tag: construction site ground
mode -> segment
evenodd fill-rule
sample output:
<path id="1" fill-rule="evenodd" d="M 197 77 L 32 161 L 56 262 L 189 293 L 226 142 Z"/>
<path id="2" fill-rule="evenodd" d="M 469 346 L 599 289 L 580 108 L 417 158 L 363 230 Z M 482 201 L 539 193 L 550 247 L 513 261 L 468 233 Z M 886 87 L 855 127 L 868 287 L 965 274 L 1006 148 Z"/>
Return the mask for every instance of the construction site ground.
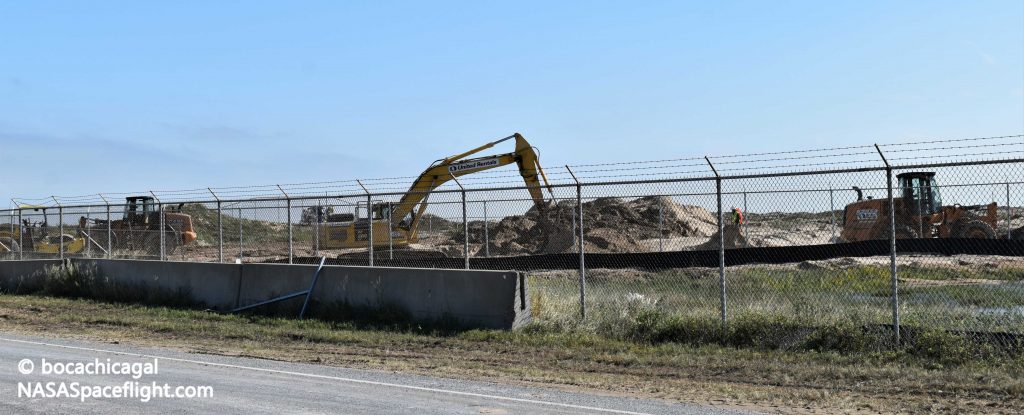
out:
<path id="1" fill-rule="evenodd" d="M 681 204 L 668 197 L 644 197 L 635 199 L 602 198 L 584 203 L 584 238 L 586 253 L 631 253 L 717 250 L 719 245 L 718 224 L 714 214 L 703 207 Z M 478 220 L 469 220 L 469 251 L 472 258 L 496 258 L 576 252 L 577 207 L 574 201 L 564 201 L 541 211 L 533 207 L 521 215 L 511 215 L 486 222 Z M 286 224 L 274 221 L 225 217 L 222 228 L 218 229 L 215 212 L 200 206 L 186 206 L 184 211 L 193 215 L 200 240 L 171 253 L 168 258 L 205 262 L 241 260 L 245 262 L 280 262 L 290 257 Z M 727 249 L 824 245 L 835 243 L 841 229 L 841 211 L 811 213 L 748 213 L 743 225 L 726 224 L 726 245 Z M 408 258 L 423 261 L 433 258 L 463 258 L 465 246 L 462 218 L 446 218 L 430 214 L 421 223 L 418 241 L 407 246 L 375 246 L 375 258 Z M 292 250 L 293 258 L 344 258 L 353 263 L 362 258 L 367 259 L 367 249 L 317 249 L 316 225 L 293 225 Z M 1016 238 L 1024 238 L 1024 217 L 1015 213 L 1009 224 Z M 223 247 L 219 247 L 218 232 L 223 232 Z M 997 235 L 1005 237 L 1007 228 L 1002 226 Z"/>

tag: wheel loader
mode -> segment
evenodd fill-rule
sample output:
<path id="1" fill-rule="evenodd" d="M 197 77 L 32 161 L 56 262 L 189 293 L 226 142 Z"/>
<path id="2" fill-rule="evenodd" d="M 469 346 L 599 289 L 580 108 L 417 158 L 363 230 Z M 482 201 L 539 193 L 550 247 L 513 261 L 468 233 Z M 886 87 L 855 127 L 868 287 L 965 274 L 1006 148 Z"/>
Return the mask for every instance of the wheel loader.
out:
<path id="1" fill-rule="evenodd" d="M 165 208 L 163 212 L 163 223 L 161 223 L 161 204 L 156 203 L 155 198 L 148 196 L 131 196 L 126 198 L 125 210 L 122 219 L 111 221 L 109 225 L 112 246 L 114 250 L 125 250 L 135 252 L 143 252 L 149 255 L 159 255 L 161 251 L 161 236 L 164 240 L 163 247 L 165 254 L 171 254 L 180 246 L 188 244 L 197 239 L 197 234 L 194 230 L 191 216 L 180 212 L 180 206 L 176 209 Z M 86 229 L 90 240 L 105 245 L 108 225 L 106 220 L 81 217 L 79 225 L 81 229 Z"/>
<path id="2" fill-rule="evenodd" d="M 958 204 L 942 206 L 940 187 L 935 178 L 935 172 L 909 172 L 897 175 L 898 185 L 893 201 L 895 212 L 896 238 L 901 239 L 930 238 L 953 238 L 992 239 L 996 238 L 997 206 L 995 202 L 985 205 L 964 206 Z M 888 199 L 864 198 L 861 190 L 854 186 L 858 199 L 844 208 L 841 239 L 848 242 L 868 240 L 890 239 L 890 211 Z"/>

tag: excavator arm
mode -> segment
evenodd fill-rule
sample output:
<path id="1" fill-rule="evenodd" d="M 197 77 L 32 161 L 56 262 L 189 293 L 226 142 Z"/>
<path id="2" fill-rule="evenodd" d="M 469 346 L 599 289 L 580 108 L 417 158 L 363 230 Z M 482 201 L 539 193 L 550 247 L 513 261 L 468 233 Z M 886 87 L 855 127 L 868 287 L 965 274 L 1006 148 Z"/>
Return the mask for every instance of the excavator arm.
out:
<path id="1" fill-rule="evenodd" d="M 393 208 L 392 217 L 401 220 L 414 211 L 411 222 L 407 223 L 409 239 L 415 240 L 419 221 L 427 207 L 430 192 L 456 177 L 472 174 L 514 163 L 518 165 L 519 171 L 536 206 L 543 208 L 546 202 L 543 196 L 541 181 L 553 198 L 553 192 L 541 166 L 536 151 L 521 134 L 516 133 L 512 135 L 465 152 L 436 161 L 415 180 L 408 191 Z M 515 139 L 515 152 L 482 157 L 466 158 L 510 139 Z"/>

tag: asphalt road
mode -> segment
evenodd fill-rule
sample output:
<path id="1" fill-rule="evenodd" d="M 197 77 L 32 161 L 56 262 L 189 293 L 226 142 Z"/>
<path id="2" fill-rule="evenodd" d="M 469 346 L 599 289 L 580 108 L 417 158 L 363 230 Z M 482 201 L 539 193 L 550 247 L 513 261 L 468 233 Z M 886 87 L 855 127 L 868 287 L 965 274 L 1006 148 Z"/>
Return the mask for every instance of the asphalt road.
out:
<path id="1" fill-rule="evenodd" d="M 342 414 L 736 414 L 741 412 L 657 400 L 579 393 L 553 389 L 523 387 L 486 382 L 456 380 L 413 375 L 264 360 L 178 352 L 173 350 L 71 340 L 42 338 L 0 333 L 0 413 L 148 414 L 177 414 L 213 413 L 222 414 L 314 414 L 319 413 Z M 198 390 L 175 389 L 179 386 L 212 387 L 212 397 L 176 398 L 154 397 L 143 403 L 143 397 L 154 393 L 142 390 L 155 382 L 160 389 L 166 383 L 171 393 L 203 392 Z M 53 374 L 70 362 L 71 370 L 96 370 L 82 364 L 97 362 L 111 370 L 136 369 L 138 380 L 130 374 Z M 121 387 L 121 397 L 81 399 L 78 394 L 85 390 L 113 394 L 115 387 Z M 155 373 L 142 373 L 147 362 L 152 367 L 155 361 Z"/>

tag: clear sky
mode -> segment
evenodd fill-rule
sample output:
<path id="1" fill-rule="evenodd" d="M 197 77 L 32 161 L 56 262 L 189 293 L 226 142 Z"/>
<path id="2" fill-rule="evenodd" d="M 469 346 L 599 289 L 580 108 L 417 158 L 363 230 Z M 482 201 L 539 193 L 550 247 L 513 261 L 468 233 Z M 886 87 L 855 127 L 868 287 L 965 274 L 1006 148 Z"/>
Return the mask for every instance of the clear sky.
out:
<path id="1" fill-rule="evenodd" d="M 1024 1 L 1004 1 L 966 1 L 538 2 L 179 1 L 175 2 L 51 1 L 3 1 L 0 5 L 0 198 L 64 195 L 415 175 L 434 160 L 519 131 L 538 147 L 547 165 L 653 159 L 916 140 L 1024 133 Z"/>

